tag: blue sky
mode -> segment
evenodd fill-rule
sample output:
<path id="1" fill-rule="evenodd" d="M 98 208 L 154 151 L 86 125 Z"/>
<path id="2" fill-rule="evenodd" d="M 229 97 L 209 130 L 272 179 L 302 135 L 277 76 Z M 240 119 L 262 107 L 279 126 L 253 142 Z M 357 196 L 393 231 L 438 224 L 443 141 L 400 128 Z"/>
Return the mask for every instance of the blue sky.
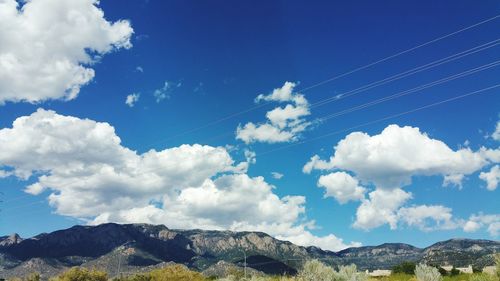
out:
<path id="1" fill-rule="evenodd" d="M 335 249 L 348 245 L 372 245 L 387 242 L 402 242 L 420 246 L 455 237 L 498 239 L 500 216 L 498 188 L 487 188 L 487 181 L 479 178 L 480 173 L 490 173 L 492 178 L 499 157 L 479 155 L 481 147 L 497 156 L 499 141 L 494 137 L 499 115 L 499 88 L 354 129 L 349 128 L 498 84 L 499 68 L 495 67 L 409 95 L 323 121 L 322 117 L 468 70 L 497 61 L 500 47 L 496 46 L 379 87 L 320 106 L 313 106 L 319 101 L 497 39 L 500 22 L 499 18 L 328 83 L 309 89 L 312 85 L 500 14 L 499 1 L 483 1 L 479 4 L 468 1 L 352 1 L 348 3 L 289 1 L 119 1 L 102 1 L 99 5 L 82 0 L 77 8 L 92 20 L 115 24 L 108 30 L 92 29 L 72 41 L 58 31 L 39 29 L 40 34 L 50 33 L 51 42 L 44 42 L 44 36 L 30 34 L 23 39 L 9 38 L 26 31 L 5 32 L 10 21 L 29 21 L 22 9 L 0 21 L 0 38 L 7 38 L 9 43 L 0 48 L 0 61 L 9 54 L 18 57 L 20 66 L 39 67 L 26 58 L 38 53 L 42 65 L 62 57 L 96 72 L 94 76 L 80 85 L 78 94 L 69 98 L 66 77 L 60 74 L 61 87 L 45 88 L 48 73 L 0 65 L 0 93 L 0 138 L 12 153 L 0 158 L 0 168 L 7 172 L 30 170 L 30 176 L 10 175 L 0 179 L 3 201 L 0 216 L 0 235 L 17 232 L 26 237 L 79 224 L 109 221 L 128 222 L 144 220 L 129 213 L 113 216 L 118 212 L 146 206 L 132 205 L 125 198 L 121 207 L 106 207 L 116 203 L 121 192 L 140 197 L 151 191 L 136 180 L 122 192 L 119 181 L 103 184 L 93 212 L 64 206 L 73 204 L 71 196 L 84 194 L 97 199 L 93 187 L 78 177 L 78 193 L 69 190 L 70 183 L 48 183 L 38 192 L 25 193 L 25 188 L 44 175 L 67 172 L 64 167 L 45 163 L 70 161 L 59 154 L 39 153 L 45 148 L 50 152 L 70 146 L 86 149 L 95 148 L 106 156 L 117 144 L 81 144 L 68 135 L 87 136 L 83 120 L 95 123 L 108 123 L 121 140 L 121 146 L 141 155 L 153 149 L 158 152 L 182 146 L 198 144 L 223 148 L 236 163 L 245 162 L 249 166 L 243 173 L 249 180 L 262 176 L 271 189 L 261 188 L 262 195 L 271 205 L 296 215 L 283 221 L 270 215 L 267 209 L 255 215 L 255 221 L 246 221 L 244 211 L 204 206 L 197 212 L 183 213 L 185 206 L 176 201 L 171 207 L 163 194 L 171 193 L 169 182 L 144 199 L 146 205 L 157 206 L 168 213 L 147 222 L 168 224 L 174 215 L 186 215 L 186 219 L 200 219 L 201 227 L 262 230 L 284 239 Z M 380 147 L 381 158 L 368 164 L 386 163 L 388 156 L 426 163 L 416 171 L 403 167 L 364 171 L 361 163 L 341 164 L 327 169 L 317 168 L 306 174 L 302 169 L 314 154 L 327 161 L 334 153 L 334 146 L 353 132 L 365 132 L 368 137 L 378 135 L 391 124 L 398 125 L 394 133 L 381 140 L 415 147 L 415 152 L 430 153 L 424 139 L 433 139 L 447 145 L 452 164 L 432 165 L 432 157 L 417 157 L 407 150 L 385 150 L 385 146 Z M 245 142 L 235 136 L 238 127 L 243 128 L 249 122 L 258 125 L 266 122 L 266 112 L 287 104 L 300 107 L 292 98 L 300 95 L 307 100 L 306 114 L 294 120 L 307 126 L 291 139 L 275 142 L 263 140 Z M 356 228 L 357 212 L 365 202 L 378 211 L 385 206 L 374 206 L 368 194 L 377 190 L 403 190 L 413 196 L 387 212 L 397 216 L 394 228 L 388 222 Z M 319 177 L 344 171 L 364 189 L 364 193 L 342 205 L 335 197 L 324 197 L 327 188 L 318 188 Z M 30 135 L 26 127 L 19 129 L 19 135 L 7 135 L 15 119 L 31 115 L 34 122 L 44 114 L 47 119 L 59 120 L 72 116 L 80 120 L 66 128 L 54 123 L 58 130 L 67 130 L 68 140 L 36 127 Z M 65 17 L 70 9 L 55 0 L 32 0 L 34 18 L 45 9 L 55 13 L 50 26 L 66 25 L 79 30 L 93 22 L 68 23 Z M 389 177 L 408 173 L 412 182 L 388 187 L 375 180 L 374 172 Z M 272 90 L 281 88 L 287 81 L 295 83 L 290 99 L 279 102 L 271 98 Z M 424 217 L 433 229 L 422 230 L 416 222 L 410 223 L 401 207 Z M 191 203 L 192 196 L 204 184 L 200 182 L 178 183 L 179 192 L 190 190 L 183 198 Z M 215 182 L 219 177 L 243 175 L 226 167 L 208 174 L 205 178 Z M 255 99 L 259 94 L 268 95 L 270 102 L 254 110 L 224 119 L 220 119 L 256 106 Z M 442 185 L 446 173 L 464 174 L 461 184 Z M 446 213 L 441 209 L 417 209 L 418 206 L 441 206 L 453 216 L 435 225 L 436 215 Z M 48 195 L 67 192 L 69 201 L 48 203 Z M 253 187 L 239 187 L 235 182 L 223 197 L 242 196 L 240 190 Z M 82 165 L 103 164 L 117 168 L 106 161 L 83 157 Z M 91 50 L 94 57 L 91 63 L 73 53 Z M 174 168 L 166 178 L 175 181 L 185 176 Z M 306 203 L 286 203 L 285 196 L 300 196 Z M 46 47 L 18 50 L 15 44 L 37 46 L 41 41 Z M 134 94 L 139 97 L 132 107 L 125 103 L 127 96 Z M 265 223 L 292 229 L 282 230 L 260 225 L 259 217 Z M 29 166 L 31 154 L 42 164 Z M 43 141 L 45 134 L 54 142 L 45 147 Z M 343 242 L 321 239 L 331 234 Z M 245 159 L 245 151 L 255 152 L 256 156 Z M 281 179 L 273 179 L 272 172 L 284 174 Z M 238 218 L 231 218 L 227 212 L 242 213 Z M 95 9 L 102 9 L 105 18 L 95 14 Z M 212 157 L 189 152 L 195 158 Z M 467 162 L 468 156 L 482 163 Z M 410 139 L 397 138 L 407 132 Z M 286 131 L 297 128 L 287 123 Z M 45 8 L 33 6 L 45 1 Z M 320 138 L 327 133 L 345 131 Z M 43 114 L 33 115 L 41 107 Z M 375 150 L 366 152 L 375 158 Z M 466 150 L 475 155 L 463 156 Z M 331 190 L 340 190 L 334 183 Z M 179 224 L 171 227 L 193 226 Z"/>

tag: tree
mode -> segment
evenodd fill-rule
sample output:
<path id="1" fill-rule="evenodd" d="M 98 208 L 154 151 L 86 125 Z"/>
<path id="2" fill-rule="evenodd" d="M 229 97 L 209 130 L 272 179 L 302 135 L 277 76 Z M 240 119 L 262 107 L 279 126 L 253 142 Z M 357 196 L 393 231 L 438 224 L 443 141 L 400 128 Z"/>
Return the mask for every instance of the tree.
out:
<path id="1" fill-rule="evenodd" d="M 453 266 L 453 267 L 450 272 L 450 276 L 455 276 L 460 274 L 460 271 Z"/>
<path id="2" fill-rule="evenodd" d="M 401 263 L 400 264 L 393 267 L 392 269 L 392 273 L 402 273 L 412 275 L 416 274 L 415 273 L 416 264 L 413 262 L 406 261 Z"/>

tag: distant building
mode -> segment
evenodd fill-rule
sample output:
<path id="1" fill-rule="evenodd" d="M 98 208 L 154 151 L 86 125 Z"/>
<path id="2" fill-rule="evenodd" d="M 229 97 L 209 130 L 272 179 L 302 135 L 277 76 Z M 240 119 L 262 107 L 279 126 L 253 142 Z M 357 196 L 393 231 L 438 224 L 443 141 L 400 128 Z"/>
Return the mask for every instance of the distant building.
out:
<path id="1" fill-rule="evenodd" d="M 482 271 L 483 273 L 487 273 L 493 275 L 496 273 L 496 266 L 488 266 L 484 267 Z"/>
<path id="2" fill-rule="evenodd" d="M 467 266 L 469 267 L 461 267 L 455 268 L 458 270 L 462 273 L 468 274 L 472 274 L 473 273 L 473 269 L 471 265 Z"/>
<path id="3" fill-rule="evenodd" d="M 366 272 L 367 274 L 372 277 L 380 277 L 387 276 L 391 275 L 391 270 L 387 270 L 377 269 L 370 272 L 367 269 Z"/>
<path id="4" fill-rule="evenodd" d="M 442 266 L 440 267 L 448 272 L 450 272 L 453 268 L 453 266 L 449 265 L 445 266 Z"/>
<path id="5" fill-rule="evenodd" d="M 467 266 L 469 267 L 456 267 L 456 268 L 460 273 L 471 274 L 473 273 L 473 269 L 471 265 Z M 447 266 L 442 266 L 440 267 L 448 272 L 450 272 L 453 268 L 453 266 L 449 265 L 445 265 Z"/>

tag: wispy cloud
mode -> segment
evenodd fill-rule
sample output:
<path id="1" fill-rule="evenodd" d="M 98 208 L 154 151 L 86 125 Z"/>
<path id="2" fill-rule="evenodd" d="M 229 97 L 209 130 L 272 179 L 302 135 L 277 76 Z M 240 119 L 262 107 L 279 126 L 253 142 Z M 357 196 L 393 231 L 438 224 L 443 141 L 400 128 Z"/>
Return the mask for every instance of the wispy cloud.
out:
<path id="1" fill-rule="evenodd" d="M 125 104 L 126 103 L 129 107 L 133 107 L 134 106 L 137 101 L 138 103 L 138 101 L 140 97 L 140 93 L 132 93 L 134 94 L 129 94 L 126 98 Z"/>

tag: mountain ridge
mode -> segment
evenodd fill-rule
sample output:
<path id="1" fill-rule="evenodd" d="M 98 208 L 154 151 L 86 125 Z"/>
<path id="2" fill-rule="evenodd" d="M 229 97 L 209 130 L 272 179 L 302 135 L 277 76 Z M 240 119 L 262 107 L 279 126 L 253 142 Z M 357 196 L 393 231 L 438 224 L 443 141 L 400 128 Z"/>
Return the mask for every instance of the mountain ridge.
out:
<path id="1" fill-rule="evenodd" d="M 337 252 L 325 250 L 313 246 L 305 247 L 296 245 L 288 241 L 279 240 L 263 232 L 245 231 L 241 232 L 194 229 L 189 230 L 171 229 L 163 225 L 139 224 L 124 224 L 108 223 L 95 226 L 85 226 L 79 225 L 49 233 L 44 233 L 25 239 L 15 234 L 0 237 L 0 273 L 8 277 L 14 274 L 29 274 L 29 270 L 43 270 L 49 274 L 53 274 L 72 266 L 89 266 L 101 268 L 111 275 L 116 274 L 117 262 L 126 271 L 141 271 L 147 268 L 159 267 L 171 262 L 184 264 L 194 269 L 202 271 L 214 266 L 222 261 L 227 263 L 240 264 L 244 254 L 249 260 L 264 261 L 271 264 L 276 263 L 277 267 L 289 273 L 299 269 L 304 260 L 316 258 L 335 266 L 354 263 L 361 269 L 372 269 L 389 268 L 403 261 L 425 262 L 439 264 L 451 264 L 457 266 L 466 266 L 470 264 L 479 267 L 492 264 L 492 254 L 500 252 L 500 242 L 491 240 L 479 239 L 455 238 L 438 242 L 424 248 L 420 248 L 404 243 L 385 243 L 374 246 L 365 246 L 348 248 Z M 260 267 L 254 266 L 256 270 L 272 271 L 272 267 Z"/>

